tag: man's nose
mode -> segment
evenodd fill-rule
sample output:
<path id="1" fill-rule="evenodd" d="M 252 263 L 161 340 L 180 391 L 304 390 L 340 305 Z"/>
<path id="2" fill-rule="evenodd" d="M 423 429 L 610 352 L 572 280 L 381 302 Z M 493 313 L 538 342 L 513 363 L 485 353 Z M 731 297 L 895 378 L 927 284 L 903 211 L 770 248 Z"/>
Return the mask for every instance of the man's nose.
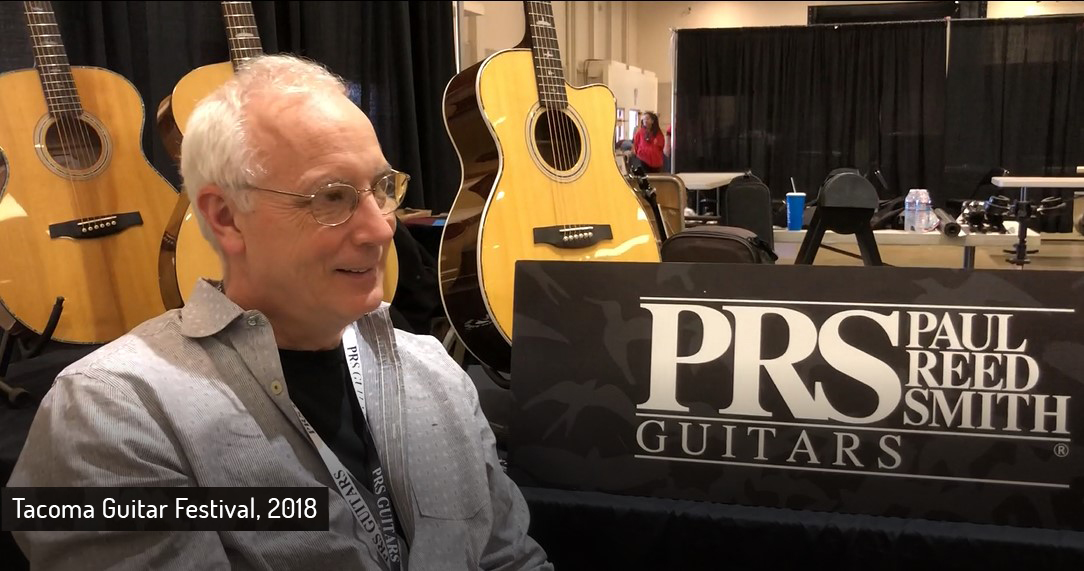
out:
<path id="1" fill-rule="evenodd" d="M 355 241 L 359 243 L 386 243 L 392 239 L 394 232 L 394 220 L 389 219 L 395 215 L 383 213 L 371 196 L 366 196 L 361 202 L 349 221 Z"/>

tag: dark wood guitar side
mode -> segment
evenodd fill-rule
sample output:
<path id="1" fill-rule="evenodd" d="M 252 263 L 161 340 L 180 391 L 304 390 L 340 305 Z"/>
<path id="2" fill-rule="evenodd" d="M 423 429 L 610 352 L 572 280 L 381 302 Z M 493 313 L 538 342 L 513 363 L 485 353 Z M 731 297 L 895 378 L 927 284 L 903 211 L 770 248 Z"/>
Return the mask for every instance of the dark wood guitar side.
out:
<path id="1" fill-rule="evenodd" d="M 495 141 L 486 127 L 476 90 L 477 76 L 484 62 L 479 62 L 459 74 L 449 82 L 444 95 L 444 111 L 446 127 L 460 158 L 463 171 L 462 185 L 447 219 L 440 246 L 441 294 L 444 307 L 452 325 L 457 324 L 456 333 L 475 357 L 492 368 L 503 371 L 509 370 L 511 362 L 507 343 L 495 326 L 486 307 L 479 274 L 478 243 L 482 211 L 494 187 L 499 167 L 499 153 Z"/>

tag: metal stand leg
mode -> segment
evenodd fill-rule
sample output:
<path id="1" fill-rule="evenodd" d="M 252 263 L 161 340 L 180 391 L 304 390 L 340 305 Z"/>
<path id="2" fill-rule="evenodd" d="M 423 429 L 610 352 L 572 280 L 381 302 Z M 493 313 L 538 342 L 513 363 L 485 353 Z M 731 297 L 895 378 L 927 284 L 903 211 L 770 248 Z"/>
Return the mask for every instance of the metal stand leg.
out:
<path id="1" fill-rule="evenodd" d="M 4 396 L 12 408 L 19 408 L 29 405 L 33 400 L 32 395 L 23 389 L 6 384 L 5 377 L 17 343 L 23 358 L 29 359 L 40 355 L 51 339 L 59 321 L 62 312 L 64 297 L 58 297 L 55 302 L 48 321 L 41 335 L 33 345 L 28 348 L 15 338 L 11 330 L 4 330 L 0 343 L 0 395 Z"/>
<path id="2" fill-rule="evenodd" d="M 813 220 L 800 247 L 794 263 L 797 265 L 811 265 L 813 264 L 825 232 L 827 227 L 819 217 Z"/>
<path id="3" fill-rule="evenodd" d="M 1007 259 L 1008 262 L 1015 265 L 1020 269 L 1030 262 L 1027 255 L 1027 224 L 1032 215 L 1031 205 L 1027 198 L 1027 188 L 1021 186 L 1020 193 L 1020 198 L 1014 206 L 1014 216 L 1018 225 L 1018 242 L 1014 249 L 1015 255 Z"/>
<path id="4" fill-rule="evenodd" d="M 864 264 L 868 266 L 879 266 L 883 265 L 875 239 L 871 228 L 867 227 L 856 232 L 856 240 L 860 250 Z"/>
<path id="5" fill-rule="evenodd" d="M 963 269 L 973 269 L 975 262 L 975 246 L 964 246 L 963 265 Z"/>
<path id="6" fill-rule="evenodd" d="M 7 367 L 10 362 L 15 346 L 15 340 L 10 330 L 4 330 L 0 343 L 0 393 L 6 397 L 10 406 L 14 408 L 21 408 L 29 404 L 32 400 L 31 395 L 23 389 L 16 387 L 12 387 L 4 382 L 4 378 L 6 374 Z"/>

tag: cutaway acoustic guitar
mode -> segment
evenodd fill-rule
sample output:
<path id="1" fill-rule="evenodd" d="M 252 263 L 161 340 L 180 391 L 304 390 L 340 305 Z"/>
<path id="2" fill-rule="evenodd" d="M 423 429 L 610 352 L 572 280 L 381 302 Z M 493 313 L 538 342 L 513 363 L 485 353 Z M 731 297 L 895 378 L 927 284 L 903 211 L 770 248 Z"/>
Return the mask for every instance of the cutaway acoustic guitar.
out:
<path id="1" fill-rule="evenodd" d="M 525 1 L 526 35 L 519 48 L 498 52 L 452 78 L 444 94 L 444 122 L 462 163 L 463 179 L 443 232 L 439 261 L 441 293 L 449 320 L 466 347 L 484 364 L 506 373 L 509 369 L 513 328 L 514 268 L 518 260 L 615 261 L 658 262 L 659 252 L 650 216 L 620 172 L 613 150 L 616 124 L 616 100 L 606 86 L 571 87 L 565 80 L 550 1 Z"/>

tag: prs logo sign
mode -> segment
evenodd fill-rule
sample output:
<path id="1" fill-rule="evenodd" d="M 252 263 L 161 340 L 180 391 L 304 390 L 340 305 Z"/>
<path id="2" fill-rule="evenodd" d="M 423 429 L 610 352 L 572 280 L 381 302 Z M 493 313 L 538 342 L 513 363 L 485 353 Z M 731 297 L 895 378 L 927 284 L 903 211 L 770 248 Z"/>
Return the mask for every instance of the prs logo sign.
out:
<path id="1" fill-rule="evenodd" d="M 1075 311 L 1066 309 L 902 305 L 858 303 L 641 298 L 640 307 L 651 315 L 650 387 L 647 400 L 637 405 L 636 441 L 644 458 L 870 474 L 941 478 L 937 474 L 919 473 L 915 459 L 918 445 L 935 436 L 1005 440 L 1065 449 L 1071 442 L 1068 395 L 1043 393 L 1045 373 L 1036 357 L 1042 350 L 1018 333 L 1021 319 L 1043 319 L 1042 314 Z M 678 397 L 694 373 L 702 383 L 707 370 L 719 392 L 709 399 L 713 407 L 697 402 L 695 411 Z M 1067 483 L 1008 479 L 996 483 L 1068 488 Z M 689 330 L 699 331 L 699 342 L 690 342 Z M 765 337 L 765 323 L 773 322 L 772 337 Z M 845 394 L 848 406 L 839 405 Z"/>

